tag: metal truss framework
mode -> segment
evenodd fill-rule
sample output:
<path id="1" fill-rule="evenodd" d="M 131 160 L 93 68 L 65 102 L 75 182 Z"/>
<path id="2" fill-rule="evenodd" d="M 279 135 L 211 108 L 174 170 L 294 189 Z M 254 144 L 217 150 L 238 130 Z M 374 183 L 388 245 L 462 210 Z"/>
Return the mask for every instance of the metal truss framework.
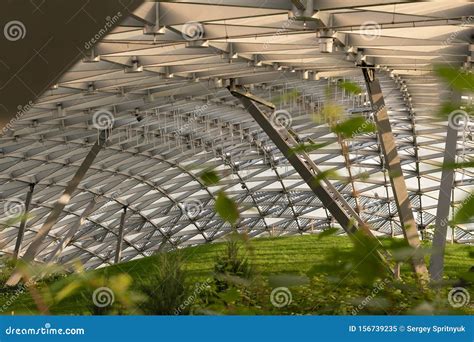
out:
<path id="1" fill-rule="evenodd" d="M 26 204 L 30 185 L 34 184 L 27 222 L 4 227 L 0 237 L 0 247 L 4 253 L 14 253 L 17 242 L 20 256 L 65 263 L 80 259 L 88 269 L 130 260 L 158 252 L 218 240 L 232 230 L 213 211 L 216 192 L 222 188 L 240 204 L 242 219 L 238 228 L 252 237 L 320 232 L 330 226 L 341 227 L 281 150 L 251 117 L 244 106 L 226 89 L 231 79 L 265 101 L 273 102 L 281 113 L 287 113 L 291 128 L 302 142 L 324 143 L 325 147 L 309 152 L 308 159 L 323 171 L 337 170 L 341 178 L 327 181 L 360 218 L 370 226 L 374 235 L 404 235 L 399 213 L 379 136 L 365 133 L 343 141 L 323 122 L 314 120 L 328 100 L 327 86 L 334 88 L 329 100 L 345 108 L 346 116 L 359 115 L 375 120 L 369 91 L 356 96 L 334 86 L 338 80 L 350 80 L 366 87 L 359 63 L 375 64 L 407 189 L 407 207 L 420 231 L 431 237 L 438 204 L 447 122 L 433 119 L 433 112 L 452 93 L 431 73 L 433 63 L 470 67 L 472 22 L 466 21 L 466 15 L 474 14 L 473 4 L 466 2 L 421 2 L 395 1 L 387 5 L 375 1 L 355 0 L 348 6 L 338 1 L 315 1 L 300 8 L 285 0 L 263 1 L 206 0 L 146 2 L 125 19 L 72 68 L 26 112 L 0 140 L 0 189 L 4 204 L 13 199 Z M 99 137 L 97 114 L 105 113 L 114 124 L 106 143 L 51 226 L 47 217 Z M 455 174 L 450 206 L 455 208 L 473 189 L 473 174 L 469 169 Z M 470 125 L 457 137 L 456 160 L 470 160 L 474 152 Z M 203 171 L 213 166 L 224 176 L 219 186 L 206 187 L 199 178 Z M 455 226 L 453 241 L 473 243 L 472 225 Z M 9 218 L 8 205 L 0 205 L 0 218 L 4 223 Z M 367 31 L 369 16 L 378 25 Z M 49 223 L 47 232 L 39 229 Z M 328 39 L 334 44 L 329 52 Z"/>

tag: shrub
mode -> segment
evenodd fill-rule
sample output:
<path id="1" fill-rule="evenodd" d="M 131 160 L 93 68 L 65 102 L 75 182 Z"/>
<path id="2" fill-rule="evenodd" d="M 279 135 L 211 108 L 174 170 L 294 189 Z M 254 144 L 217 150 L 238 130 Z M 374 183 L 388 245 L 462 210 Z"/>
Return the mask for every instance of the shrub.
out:
<path id="1" fill-rule="evenodd" d="M 238 281 L 238 278 L 249 279 L 252 274 L 252 269 L 250 264 L 246 255 L 241 255 L 241 245 L 236 238 L 233 237 L 226 242 L 226 249 L 223 255 L 219 256 L 214 267 L 214 280 L 218 291 L 222 291 L 226 290 L 231 282 Z"/>
<path id="2" fill-rule="evenodd" d="M 169 315 L 174 314 L 176 310 L 182 303 L 185 299 L 186 292 L 185 279 L 185 273 L 182 267 L 183 263 L 179 255 L 164 253 L 159 256 L 159 261 L 154 270 L 150 272 L 153 276 L 145 280 L 140 289 L 148 298 L 141 306 L 145 314 L 164 315 Z"/>

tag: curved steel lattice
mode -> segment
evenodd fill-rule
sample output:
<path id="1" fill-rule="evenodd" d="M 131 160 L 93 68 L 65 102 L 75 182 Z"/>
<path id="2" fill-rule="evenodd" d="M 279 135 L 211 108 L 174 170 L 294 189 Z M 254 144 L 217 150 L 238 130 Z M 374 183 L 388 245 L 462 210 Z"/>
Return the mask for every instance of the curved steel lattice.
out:
<path id="1" fill-rule="evenodd" d="M 225 88 L 230 79 L 251 89 L 253 93 L 277 104 L 277 109 L 301 140 L 328 144 L 309 155 L 322 170 L 335 169 L 342 178 L 330 181 L 377 234 L 399 236 L 402 232 L 379 142 L 375 134 L 365 134 L 341 141 L 323 121 L 317 122 L 313 118 L 329 100 L 344 107 L 347 115 L 364 115 L 370 121 L 374 114 L 366 94 L 353 95 L 333 85 L 342 79 L 357 83 L 365 90 L 361 69 L 354 65 L 362 60 L 379 67 L 378 77 L 381 83 L 418 228 L 429 235 L 435 219 L 447 124 L 434 118 L 433 113 L 443 100 L 451 98 L 451 91 L 430 72 L 432 63 L 442 62 L 457 66 L 470 63 L 472 24 L 465 15 L 474 13 L 471 3 L 417 2 L 400 1 L 395 5 L 377 5 L 375 1 L 353 1 L 350 9 L 335 1 L 318 1 L 319 11 L 309 19 L 300 12 L 312 10 L 307 3 L 305 10 L 295 8 L 290 1 L 205 1 L 146 2 L 90 50 L 90 54 L 63 75 L 57 85 L 43 94 L 0 140 L 0 188 L 3 202 L 0 211 L 3 224 L 11 215 L 11 203 L 23 207 L 31 185 L 34 184 L 20 255 L 24 252 L 99 135 L 99 128 L 110 132 L 109 138 L 41 246 L 35 260 L 66 263 L 79 258 L 89 269 L 113 263 L 120 230 L 120 220 L 124 219 L 122 262 L 149 255 L 158 251 L 214 241 L 231 231 L 231 227 L 217 216 L 213 208 L 217 191 L 222 188 L 239 204 L 242 219 L 237 227 L 252 236 L 283 235 L 317 232 L 338 225 L 311 190 L 239 102 Z M 451 206 L 459 204 L 472 190 L 473 174 L 467 169 L 456 173 Z M 468 125 L 458 136 L 457 158 L 464 161 L 473 159 L 472 126 Z M 0 240 L 3 253 L 13 253 L 21 222 L 3 227 Z M 206 187 L 200 179 L 202 172 L 212 166 L 224 176 L 219 186 Z M 454 228 L 453 241 L 473 243 L 472 225 L 465 225 Z M 328 85 L 334 91 L 327 95 Z"/>

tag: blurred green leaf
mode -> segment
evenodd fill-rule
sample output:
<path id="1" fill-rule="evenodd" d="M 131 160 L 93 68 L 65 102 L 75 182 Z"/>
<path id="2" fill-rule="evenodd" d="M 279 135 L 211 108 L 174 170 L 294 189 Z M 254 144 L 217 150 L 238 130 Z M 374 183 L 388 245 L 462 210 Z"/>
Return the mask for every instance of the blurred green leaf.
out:
<path id="1" fill-rule="evenodd" d="M 474 111 L 474 107 L 469 105 L 465 105 L 461 106 L 452 102 L 444 102 L 440 107 L 437 113 L 437 115 L 440 119 L 444 120 L 448 120 L 449 116 L 452 112 L 462 110 L 466 112 L 467 113 L 471 113 Z"/>
<path id="2" fill-rule="evenodd" d="M 474 75 L 470 73 L 465 72 L 462 70 L 456 68 L 443 66 L 439 66 L 435 68 L 436 74 L 445 80 L 449 85 L 458 90 L 465 90 L 473 92 L 474 90 Z"/>
<path id="3" fill-rule="evenodd" d="M 296 145 L 294 148 L 291 149 L 290 153 L 292 154 L 296 153 L 307 152 L 307 153 L 312 151 L 317 150 L 324 147 L 329 145 L 329 143 L 319 143 L 321 144 L 313 143 L 304 143 Z"/>
<path id="4" fill-rule="evenodd" d="M 471 221 L 471 220 L 474 215 L 474 195 L 472 192 L 469 197 L 462 202 L 461 206 L 457 211 L 454 218 L 453 223 L 454 225 L 458 224 L 467 223 Z"/>
<path id="5" fill-rule="evenodd" d="M 332 127 L 332 131 L 337 134 L 343 135 L 343 138 L 349 138 L 353 137 L 357 135 L 368 133 L 372 133 L 376 131 L 376 127 L 375 124 L 367 120 L 361 116 L 351 118 L 347 120 Z"/>
<path id="6" fill-rule="evenodd" d="M 330 228 L 325 230 L 319 234 L 318 235 L 318 239 L 321 239 L 330 236 L 334 235 L 340 230 L 336 228 Z"/>
<path id="7" fill-rule="evenodd" d="M 34 217 L 32 214 L 20 214 L 11 217 L 6 220 L 6 222 L 0 225 L 0 230 L 4 229 L 4 228 L 13 226 L 14 225 L 21 222 L 24 218 L 27 220 L 29 220 Z"/>
<path id="8" fill-rule="evenodd" d="M 363 172 L 359 174 L 358 173 L 357 178 L 358 178 L 363 181 L 365 181 L 369 179 L 370 175 L 368 172 Z"/>
<path id="9" fill-rule="evenodd" d="M 78 280 L 71 282 L 61 289 L 55 296 L 55 302 L 59 303 L 60 302 L 66 298 L 70 297 L 71 296 L 76 293 L 78 289 L 80 289 L 84 285 Z"/>
<path id="10" fill-rule="evenodd" d="M 209 186 L 218 184 L 220 180 L 220 178 L 216 171 L 211 169 L 207 169 L 202 173 L 200 177 L 205 186 Z"/>
<path id="11" fill-rule="evenodd" d="M 327 100 L 322 108 L 319 112 L 313 114 L 313 119 L 316 123 L 321 124 L 327 124 L 331 126 L 342 118 L 344 114 L 344 108 L 341 106 L 329 100 Z"/>
<path id="12" fill-rule="evenodd" d="M 474 161 L 468 161 L 470 162 L 452 163 L 447 163 L 443 164 L 442 168 L 445 169 L 461 169 L 474 167 Z"/>
<path id="13" fill-rule="evenodd" d="M 239 211 L 236 203 L 231 199 L 222 191 L 220 191 L 217 197 L 215 204 L 215 209 L 218 214 L 224 221 L 229 222 L 233 227 L 239 218 Z"/>
<path id="14" fill-rule="evenodd" d="M 347 81 L 342 81 L 338 83 L 338 87 L 345 90 L 347 92 L 356 95 L 358 95 L 362 93 L 362 88 L 357 84 L 353 82 Z"/>
<path id="15" fill-rule="evenodd" d="M 459 110 L 459 105 L 457 105 L 451 102 L 444 102 L 440 107 L 437 113 L 439 118 L 446 120 L 449 116 L 450 113 L 456 110 Z"/>
<path id="16" fill-rule="evenodd" d="M 412 247 L 402 247 L 404 248 L 400 248 L 393 250 L 392 255 L 394 260 L 401 262 L 404 262 L 409 260 L 413 258 L 423 257 L 432 253 L 432 250 L 427 248 L 418 248 L 416 249 Z"/>
<path id="17" fill-rule="evenodd" d="M 319 186 L 321 182 L 322 181 L 326 179 L 338 179 L 339 177 L 339 176 L 336 170 L 327 170 L 320 172 L 313 180 L 313 184 L 317 185 Z"/>

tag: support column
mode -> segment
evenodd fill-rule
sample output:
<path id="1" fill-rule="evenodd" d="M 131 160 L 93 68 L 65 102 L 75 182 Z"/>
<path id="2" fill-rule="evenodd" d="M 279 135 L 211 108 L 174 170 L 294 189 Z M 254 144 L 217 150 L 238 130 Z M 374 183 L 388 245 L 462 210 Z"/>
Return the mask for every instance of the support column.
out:
<path id="1" fill-rule="evenodd" d="M 56 202 L 51 212 L 31 243 L 25 253 L 22 259 L 25 263 L 34 260 L 42 244 L 50 231 L 59 218 L 60 215 L 65 206 L 69 203 L 72 195 L 90 167 L 98 154 L 107 141 L 107 131 L 101 131 L 98 140 L 92 147 L 73 177 L 69 182 L 60 198 Z M 9 286 L 15 286 L 21 280 L 22 275 L 19 269 L 17 268 L 10 277 L 6 283 Z"/>
<path id="2" fill-rule="evenodd" d="M 13 254 L 13 259 L 15 260 L 17 259 L 20 252 L 22 242 L 24 235 L 25 230 L 31 201 L 35 185 L 34 183 L 30 183 L 29 190 L 26 197 L 25 204 L 25 210 L 21 218 L 21 220 L 17 238 Z"/>
<path id="3" fill-rule="evenodd" d="M 379 80 L 375 77 L 375 69 L 364 65 L 363 72 L 366 83 L 368 95 L 373 109 L 375 112 L 374 117 L 381 147 L 385 161 L 385 165 L 388 171 L 393 193 L 404 235 L 410 247 L 418 249 L 420 245 L 416 223 L 409 198 L 407 188 L 403 174 L 399 154 L 398 156 L 396 141 L 392 131 L 388 113 L 385 103 Z M 412 265 L 415 272 L 420 280 L 428 281 L 428 271 L 423 256 L 415 255 L 412 256 Z"/>
<path id="4" fill-rule="evenodd" d="M 319 183 L 315 181 L 317 176 L 322 174 L 322 173 L 306 152 L 295 152 L 294 149 L 298 144 L 295 133 L 290 131 L 282 126 L 277 127 L 272 124 L 272 120 L 254 104 L 254 101 L 275 110 L 275 105 L 232 86 L 228 88 L 234 96 L 240 99 L 246 109 L 287 159 L 310 188 L 321 201 L 323 205 L 346 232 L 350 236 L 357 232 L 358 228 L 368 236 L 378 241 L 368 226 L 355 211 L 328 179 L 323 176 Z M 391 271 L 387 256 L 383 251 L 378 251 L 377 254 L 381 260 L 387 267 Z"/>
<path id="5" fill-rule="evenodd" d="M 54 250 L 48 257 L 45 262 L 54 262 L 58 256 L 60 256 L 63 251 L 69 244 L 76 233 L 84 223 L 86 219 L 93 211 L 97 203 L 97 199 L 95 197 L 87 206 L 81 215 L 78 219 L 72 226 L 67 233 L 61 240 L 60 242 Z"/>
<path id="6" fill-rule="evenodd" d="M 121 216 L 119 228 L 119 232 L 117 240 L 117 246 L 115 254 L 115 258 L 114 263 L 116 264 L 120 262 L 121 258 L 123 241 L 124 233 L 124 229 L 125 219 L 127 211 L 127 206 L 123 207 L 123 212 Z"/>
<path id="7" fill-rule="evenodd" d="M 451 194 L 454 182 L 454 168 L 450 167 L 444 167 L 442 171 L 439 196 L 438 197 L 438 203 L 436 215 L 435 228 L 432 246 L 433 250 L 430 261 L 430 272 L 431 280 L 438 281 L 442 279 L 444 264 L 444 254 L 446 242 L 447 231 L 449 223 L 448 217 L 451 203 Z M 444 165 L 451 165 L 455 163 L 457 146 L 458 130 L 450 125 L 448 125 L 443 166 Z"/>

